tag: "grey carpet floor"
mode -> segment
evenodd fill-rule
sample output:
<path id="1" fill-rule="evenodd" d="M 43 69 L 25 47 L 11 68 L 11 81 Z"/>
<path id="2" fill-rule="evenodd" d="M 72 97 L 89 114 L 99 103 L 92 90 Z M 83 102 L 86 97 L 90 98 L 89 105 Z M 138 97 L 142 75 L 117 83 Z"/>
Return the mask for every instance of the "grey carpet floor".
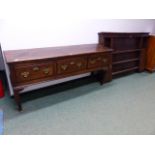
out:
<path id="1" fill-rule="evenodd" d="M 136 73 L 131 75 L 116 79 L 111 82 L 101 86 L 98 82 L 87 82 L 84 80 L 79 80 L 56 86 L 32 92 L 22 95 L 24 111 L 20 113 L 15 108 L 14 100 L 6 94 L 6 98 L 0 99 L 0 108 L 4 110 L 4 134 L 58 134 L 62 135 L 63 134 L 67 135 L 72 134 L 87 134 L 118 134 L 116 135 L 125 134 L 155 134 L 155 74 L 141 73 Z"/>

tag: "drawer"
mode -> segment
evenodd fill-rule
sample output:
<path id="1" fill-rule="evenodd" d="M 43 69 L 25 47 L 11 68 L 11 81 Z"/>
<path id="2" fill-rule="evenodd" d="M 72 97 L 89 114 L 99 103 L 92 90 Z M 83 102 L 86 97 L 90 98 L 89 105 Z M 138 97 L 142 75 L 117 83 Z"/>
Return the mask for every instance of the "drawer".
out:
<path id="1" fill-rule="evenodd" d="M 81 71 L 86 69 L 87 63 L 87 58 L 85 57 L 75 57 L 71 58 L 68 58 L 60 60 L 57 61 L 57 74 L 61 74 L 72 73 Z"/>
<path id="2" fill-rule="evenodd" d="M 105 66 L 108 66 L 108 62 L 109 60 L 108 55 L 104 54 L 95 54 L 88 57 L 88 68 L 100 68 L 101 66 L 101 68 Z"/>
<path id="3" fill-rule="evenodd" d="M 24 64 L 24 63 L 20 65 L 16 65 L 15 67 L 15 71 L 16 79 L 14 79 L 18 82 L 25 82 L 33 80 L 42 79 L 49 77 L 52 77 L 54 74 L 55 68 L 55 64 L 51 62 L 46 63 L 46 62 L 44 63 L 38 63 L 26 64 L 28 63 Z"/>

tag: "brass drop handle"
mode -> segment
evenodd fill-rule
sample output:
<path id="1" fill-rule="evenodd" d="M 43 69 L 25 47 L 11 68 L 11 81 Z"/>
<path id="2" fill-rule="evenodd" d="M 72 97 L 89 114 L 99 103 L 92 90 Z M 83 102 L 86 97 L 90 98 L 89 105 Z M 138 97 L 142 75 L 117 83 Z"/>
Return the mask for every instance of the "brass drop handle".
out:
<path id="1" fill-rule="evenodd" d="M 29 72 L 22 72 L 21 75 L 25 78 L 27 78 L 29 76 Z"/>
<path id="2" fill-rule="evenodd" d="M 82 63 L 80 62 L 76 64 L 78 65 L 77 66 L 80 68 L 82 65 Z"/>
<path id="3" fill-rule="evenodd" d="M 71 61 L 70 64 L 73 65 L 76 63 L 73 61 Z"/>
<path id="4" fill-rule="evenodd" d="M 63 65 L 60 67 L 64 70 L 66 70 L 68 66 L 69 65 Z"/>
<path id="5" fill-rule="evenodd" d="M 97 60 L 100 61 L 101 59 L 101 57 L 98 57 Z"/>
<path id="6" fill-rule="evenodd" d="M 90 63 L 92 64 L 96 63 L 96 60 L 91 60 Z"/>
<path id="7" fill-rule="evenodd" d="M 35 67 L 34 66 L 33 71 L 39 71 L 39 67 Z"/>
<path id="8" fill-rule="evenodd" d="M 49 68 L 46 68 L 43 70 L 45 74 L 48 74 L 49 72 Z"/>
<path id="9" fill-rule="evenodd" d="M 107 61 L 107 59 L 103 58 L 102 60 L 105 64 Z"/>

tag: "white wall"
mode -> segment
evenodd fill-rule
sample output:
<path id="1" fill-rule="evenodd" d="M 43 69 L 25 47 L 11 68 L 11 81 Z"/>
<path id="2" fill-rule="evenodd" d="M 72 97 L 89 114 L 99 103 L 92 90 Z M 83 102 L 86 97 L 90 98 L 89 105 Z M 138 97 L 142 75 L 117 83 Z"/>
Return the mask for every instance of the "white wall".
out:
<path id="1" fill-rule="evenodd" d="M 124 19 L 116 20 L 118 19 L 110 20 L 78 20 L 80 19 L 75 20 L 63 19 L 65 20 L 60 19 L 60 20 L 55 19 L 47 20 L 34 20 L 1 20 L 0 24 L 1 24 L 0 30 L 1 34 L 1 42 L 3 51 L 7 50 L 18 49 L 31 48 L 40 47 L 57 46 L 66 45 L 83 44 L 98 43 L 98 37 L 97 33 L 101 31 L 108 31 L 129 32 L 146 32 L 155 33 L 155 20 L 135 20 L 137 19 L 129 20 L 122 20 Z M 9 73 L 7 69 L 7 74 L 9 78 Z M 11 84 L 10 86 L 11 93 L 12 95 Z M 34 89 L 33 87 L 29 89 Z M 39 86 L 42 87 L 43 85 Z"/>
<path id="2" fill-rule="evenodd" d="M 53 19 L 51 20 L 42 20 L 38 21 L 34 20 L 3 20 L 3 30 L 2 34 L 3 38 L 1 40 L 3 50 L 14 49 L 30 48 L 37 47 L 56 46 L 67 45 L 93 43 L 97 43 L 98 39 L 97 33 L 100 31 L 118 31 L 149 32 L 153 33 L 154 30 L 155 32 L 155 20 L 115 20 L 78 20 L 73 20 L 66 19 L 64 20 L 60 19 L 60 20 Z"/>

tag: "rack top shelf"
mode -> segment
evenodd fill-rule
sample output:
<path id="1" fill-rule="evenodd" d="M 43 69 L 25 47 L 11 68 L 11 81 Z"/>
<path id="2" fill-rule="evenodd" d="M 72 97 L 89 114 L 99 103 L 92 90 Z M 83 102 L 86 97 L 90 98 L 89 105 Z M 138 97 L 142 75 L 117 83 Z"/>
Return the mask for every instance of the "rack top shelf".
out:
<path id="1" fill-rule="evenodd" d="M 18 62 L 34 60 L 46 59 L 51 58 L 56 58 L 61 57 L 72 56 L 88 54 L 100 53 L 107 52 L 112 52 L 113 50 L 109 48 L 104 47 L 98 44 L 86 44 L 82 45 L 78 45 L 66 46 L 54 47 L 40 48 L 28 49 L 14 50 L 4 51 L 4 54 L 6 58 L 7 63 Z"/>
<path id="2" fill-rule="evenodd" d="M 144 50 L 144 48 L 140 48 L 142 49 L 131 49 L 123 50 L 119 50 L 113 51 L 113 54 L 126 53 L 134 52 Z"/>
<path id="3" fill-rule="evenodd" d="M 150 32 L 99 32 L 98 35 L 104 35 L 104 37 L 129 37 L 127 36 L 134 37 L 148 37 L 149 33 Z"/>

